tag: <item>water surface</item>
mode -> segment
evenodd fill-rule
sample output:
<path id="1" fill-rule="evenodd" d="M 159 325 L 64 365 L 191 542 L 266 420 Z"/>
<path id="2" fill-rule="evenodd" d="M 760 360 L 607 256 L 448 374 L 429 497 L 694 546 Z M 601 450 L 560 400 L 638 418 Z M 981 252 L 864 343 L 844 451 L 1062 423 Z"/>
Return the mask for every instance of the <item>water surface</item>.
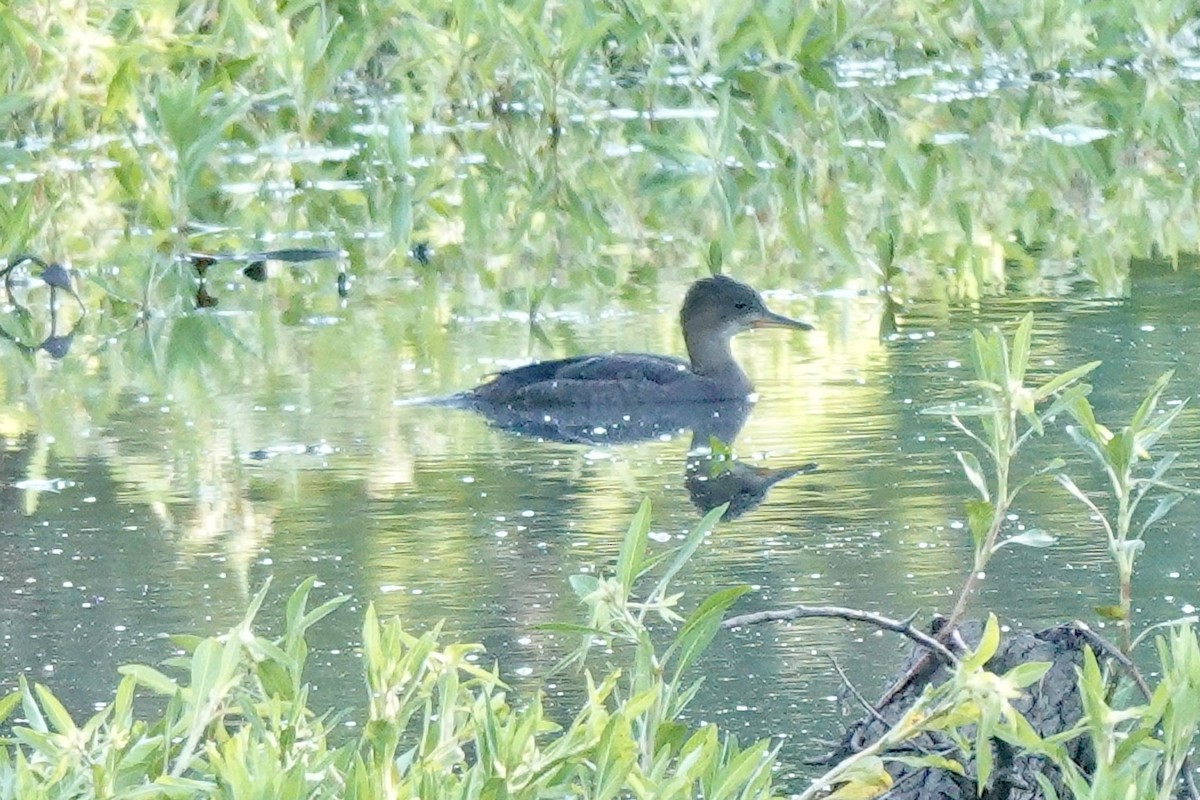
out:
<path id="1" fill-rule="evenodd" d="M 234 312 L 189 314 L 181 323 L 208 344 L 175 372 L 132 374 L 112 397 L 96 390 L 141 349 L 158 347 L 155 325 L 107 336 L 105 319 L 87 316 L 67 359 L 5 357 L 0 379 L 36 387 L 0 417 L 0 662 L 9 685 L 19 673 L 48 683 L 78 712 L 107 701 L 120 663 L 161 660 L 173 651 L 162 633 L 221 631 L 238 620 L 247 597 L 268 577 L 281 594 L 310 574 L 318 577 L 321 596 L 348 593 L 354 600 L 313 633 L 317 702 L 337 703 L 361 688 L 354 647 L 365 602 L 419 630 L 445 619 L 448 636 L 485 642 L 507 678 L 528 689 L 574 643 L 537 629 L 540 623 L 580 619 L 566 581 L 572 572 L 610 569 L 625 525 L 644 496 L 654 504 L 652 551 L 668 547 L 700 518 L 687 487 L 688 434 L 627 445 L 553 443 L 496 429 L 471 412 L 408 402 L 470 386 L 489 371 L 527 358 L 613 350 L 682 351 L 675 307 L 687 281 L 666 282 L 642 301 L 557 308 L 535 336 L 522 315 L 430 319 L 426 310 L 404 320 L 396 297 L 416 290 L 378 281 L 348 301 L 320 300 L 320 313 L 286 324 L 270 294 L 241 296 Z M 969 331 L 994 324 L 1010 329 L 1028 309 L 1037 312 L 1033 360 L 1042 376 L 1098 358 L 1093 404 L 1111 426 L 1128 416 L 1154 377 L 1177 368 L 1169 403 L 1197 394 L 1199 280 L 1161 265 L 1138 264 L 1127 301 L 1080 298 L 990 302 L 948 312 L 940 305 L 909 304 L 892 319 L 876 294 L 815 293 L 763 283 L 775 310 L 816 323 L 814 333 L 759 331 L 738 337 L 735 351 L 756 383 L 758 398 L 732 447 L 741 465 L 773 468 L 815 462 L 816 470 L 781 481 L 758 506 L 717 528 L 681 577 L 690 604 L 719 586 L 750 584 L 738 612 L 806 603 L 843 605 L 898 616 L 950 607 L 969 558 L 962 503 L 970 494 L 951 452 L 968 444 L 946 421 L 921 410 L 969 393 Z M 871 695 L 881 686 L 903 644 L 863 627 L 823 620 L 720 634 L 702 668 L 710 679 L 691 713 L 749 736 L 787 736 L 783 769 L 789 775 L 837 729 L 840 685 L 832 657 Z M 1113 602 L 1113 577 L 1101 531 L 1055 483 L 1036 484 L 1017 504 L 1011 530 L 1034 525 L 1059 538 L 1051 549 L 1010 548 L 997 558 L 975 609 L 994 609 L 1009 626 L 1035 628 L 1078 617 L 1096 622 L 1090 608 Z M 1200 506 L 1188 500 L 1150 538 L 1137 575 L 1134 607 L 1143 623 L 1181 615 L 1200 602 L 1194 558 Z M 1035 445 L 1029 464 L 1063 454 L 1082 486 L 1102 486 L 1060 427 Z M 1200 424 L 1187 409 L 1163 449 L 1182 450 L 1177 480 L 1195 483 Z M 231 340 L 246 353 L 226 362 Z"/>

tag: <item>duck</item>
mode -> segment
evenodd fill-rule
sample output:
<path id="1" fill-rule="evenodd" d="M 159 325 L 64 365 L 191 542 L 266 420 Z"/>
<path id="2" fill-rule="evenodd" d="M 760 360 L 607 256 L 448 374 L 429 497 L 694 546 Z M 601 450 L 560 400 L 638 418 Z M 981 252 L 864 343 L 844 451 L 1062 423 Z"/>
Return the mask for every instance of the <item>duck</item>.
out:
<path id="1" fill-rule="evenodd" d="M 721 274 L 694 281 L 686 292 L 679 316 L 688 358 L 643 353 L 618 353 L 578 356 L 539 362 L 495 373 L 487 381 L 454 397 L 461 403 L 478 407 L 497 406 L 510 408 L 603 407 L 609 408 L 682 403 L 716 403 L 744 400 L 753 393 L 753 385 L 732 354 L 730 343 L 733 336 L 748 330 L 771 328 L 812 331 L 811 324 L 770 311 L 760 293 L 745 283 Z"/>

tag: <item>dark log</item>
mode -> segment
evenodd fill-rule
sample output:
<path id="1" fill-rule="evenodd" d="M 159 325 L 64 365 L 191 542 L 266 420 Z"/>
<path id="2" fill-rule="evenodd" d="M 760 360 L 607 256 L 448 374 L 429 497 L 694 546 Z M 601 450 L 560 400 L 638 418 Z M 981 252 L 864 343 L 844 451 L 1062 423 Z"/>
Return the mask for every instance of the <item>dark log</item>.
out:
<path id="1" fill-rule="evenodd" d="M 1000 675 L 1025 662 L 1049 662 L 1052 666 L 1039 683 L 1027 687 L 1013 705 L 1043 738 L 1071 728 L 1082 715 L 1082 706 L 1077 684 L 1077 669 L 1082 663 L 1084 646 L 1091 646 L 1102 662 L 1108 659 L 1089 629 L 1075 622 L 1034 633 L 1014 632 L 1004 635 L 997 651 L 985 668 Z M 849 726 L 840 744 L 826 757 L 831 765 L 872 744 L 905 713 L 927 685 L 938 685 L 948 678 L 947 666 L 929 658 L 927 649 L 917 646 L 897 672 L 910 678 L 871 712 Z M 1035 775 L 1044 775 L 1061 795 L 1065 796 L 1061 772 L 1047 759 L 1034 755 L 1020 754 L 998 741 L 993 742 L 994 763 L 991 780 L 983 795 L 986 800 L 1032 800 L 1043 797 Z M 965 777 L 945 770 L 889 762 L 888 769 L 895 783 L 885 796 L 890 800 L 973 800 L 976 796 L 975 763 L 964 763 Z M 961 758 L 949 738 L 939 734 L 927 734 L 912 742 L 909 756 L 931 751 Z M 1088 738 L 1082 735 L 1064 745 L 1071 759 L 1086 773 L 1090 773 L 1095 761 Z M 971 621 L 959 626 L 959 634 L 971 648 L 978 644 L 983 625 Z"/>

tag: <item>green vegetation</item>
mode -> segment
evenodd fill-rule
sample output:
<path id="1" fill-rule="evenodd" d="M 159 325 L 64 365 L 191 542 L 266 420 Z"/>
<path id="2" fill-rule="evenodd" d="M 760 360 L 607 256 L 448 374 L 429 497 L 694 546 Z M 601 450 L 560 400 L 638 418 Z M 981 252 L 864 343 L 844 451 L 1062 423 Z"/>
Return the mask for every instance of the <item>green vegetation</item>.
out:
<path id="1" fill-rule="evenodd" d="M 672 579 L 724 511 L 718 508 L 693 531 L 643 600 L 633 593 L 652 565 L 644 557 L 650 510 L 645 505 L 628 531 L 616 574 L 572 582 L 590 611 L 589 626 L 564 626 L 585 635 L 581 658 L 595 636 L 609 639 L 621 667 L 606 667 L 603 676 L 579 675 L 584 704 L 565 726 L 550 719 L 538 696 L 514 700 L 495 669 L 480 665 L 482 647 L 469 644 L 440 645 L 438 629 L 417 636 L 404 630 L 399 620 L 381 621 L 369 606 L 361 630 L 366 703 L 322 714 L 311 709 L 305 675 L 307 630 L 335 611 L 347 598 L 335 598 L 308 609 L 312 580 L 304 582 L 287 601 L 284 634 L 270 639 L 255 632 L 254 621 L 268 588 L 257 593 L 243 621 L 221 638 L 175 637 L 184 654 L 166 662 L 184 681 L 142 664 L 126 666 L 114 700 L 88 721 L 78 725 L 46 686 L 21 683 L 20 690 L 0 700 L 0 722 L 16 713 L 24 717 L 0 743 L 0 798 L 243 798 L 572 797 L 737 798 L 752 800 L 771 796 L 771 753 L 765 740 L 744 748 L 712 725 L 689 727 L 678 718 L 700 685 L 683 674 L 716 634 L 722 614 L 745 588 L 724 591 L 697 607 L 685 621 L 673 611 L 680 596 L 669 592 Z M 669 649 L 660 653 L 651 642 L 646 617 L 650 615 L 682 624 Z M 134 708 L 143 688 L 167 698 L 163 712 L 144 718 Z M 363 730 L 356 738 L 337 730 L 347 717 Z"/>
<path id="2" fill-rule="evenodd" d="M 1085 403 L 1091 387 L 1079 382 L 1100 363 L 1093 362 L 1053 377 L 1035 388 L 1024 385 L 1030 360 L 1033 314 L 1026 315 L 1015 333 L 1011 347 L 998 329 L 987 336 L 975 330 L 973 338 L 976 379 L 963 384 L 982 392 L 983 402 L 956 403 L 950 406 L 928 409 L 928 413 L 948 415 L 955 427 L 983 449 L 990 462 L 991 480 L 977 457 L 967 450 L 954 453 L 979 499 L 967 502 L 966 513 L 974 551 L 974 562 L 950 616 L 951 625 L 959 621 L 990 560 L 999 548 L 1013 543 L 1040 547 L 1054 540 L 1037 529 L 1020 533 L 1002 541 L 997 541 L 1018 493 L 1034 479 L 1066 465 L 1060 458 L 1032 471 L 1027 478 L 1019 482 L 1011 480 L 1014 463 L 1023 445 L 1034 435 L 1043 435 L 1046 425 L 1074 403 Z M 982 433 L 976 433 L 963 422 L 963 417 L 979 419 Z M 1050 400 L 1043 409 L 1037 406 Z"/>
<path id="3" fill-rule="evenodd" d="M 976 397 L 928 411 L 946 417 L 988 457 L 987 468 L 969 451 L 954 451 L 965 477 L 979 497 L 966 502 L 966 514 L 974 552 L 973 563 L 946 625 L 947 632 L 962 618 L 992 559 L 1005 545 L 1052 546 L 1056 539 L 1040 529 L 1024 530 L 1001 539 L 1018 493 L 1050 473 L 1087 508 L 1103 529 L 1118 574 L 1119 604 L 1095 610 L 1120 626 L 1122 650 L 1127 654 L 1152 631 L 1170 625 L 1169 635 L 1157 638 L 1160 682 L 1152 691 L 1135 671 L 1110 659 L 1111 669 L 1101 671 L 1093 651 L 1087 647 L 1079 680 L 1084 716 L 1072 727 L 1043 740 L 1009 703 L 1043 676 L 1050 664 L 1027 662 L 998 677 L 982 670 L 999 646 L 1000 635 L 995 618 L 990 616 L 978 650 L 957 662 L 951 679 L 927 690 L 882 738 L 831 769 L 804 797 L 816 798 L 825 787 L 843 784 L 843 797 L 872 797 L 892 785 L 884 762 L 890 759 L 964 772 L 963 764 L 971 760 L 981 796 L 991 780 L 994 742 L 1002 742 L 1019 753 L 1045 757 L 1061 770 L 1073 798 L 1173 798 L 1200 722 L 1200 643 L 1190 619 L 1151 624 L 1135 639 L 1131 639 L 1132 568 L 1147 529 L 1161 521 L 1188 491 L 1164 481 L 1179 454 L 1170 453 L 1153 460 L 1149 451 L 1167 432 L 1184 406 L 1183 402 L 1163 412 L 1158 407 L 1171 374 L 1156 381 L 1128 424 L 1115 434 L 1097 422 L 1088 397 L 1093 388 L 1081 381 L 1100 364 L 1093 362 L 1050 376 L 1037 386 L 1026 386 L 1031 360 L 1034 317 L 1028 313 L 1009 340 L 998 330 L 973 335 L 976 379 L 963 384 L 979 393 Z M 1115 508 L 1109 516 L 1064 470 L 1063 458 L 1018 472 L 1022 447 L 1033 435 L 1040 435 L 1066 412 L 1081 426 L 1067 429 L 1103 470 Z M 962 761 L 939 756 L 887 755 L 929 731 L 954 731 L 969 726 L 970 737 L 954 734 Z M 1071 759 L 1063 745 L 1079 736 L 1088 736 L 1097 763 L 1089 774 Z M 1169 492 L 1133 526 L 1141 500 L 1153 491 Z M 1046 797 L 1057 797 L 1048 779 L 1037 776 Z M 1141 703 L 1129 700 L 1138 690 L 1144 694 Z M 1139 468 L 1140 461 L 1152 461 L 1147 471 Z M 978 420 L 978 430 L 964 421 Z"/>
<path id="4" fill-rule="evenodd" d="M 990 336 L 974 332 L 974 361 L 977 379 L 963 384 L 982 393 L 982 402 L 969 401 L 928 409 L 927 413 L 945 415 L 989 457 L 991 478 L 976 456 L 966 450 L 954 453 L 979 499 L 969 501 L 965 509 L 975 555 L 973 566 L 949 619 L 959 621 L 990 560 L 1001 547 L 1012 544 L 1041 547 L 1053 544 L 1055 538 L 1040 530 L 1027 530 L 997 541 L 1018 493 L 1034 480 L 1055 472 L 1057 480 L 1099 520 L 1107 537 L 1109 551 L 1117 570 L 1119 603 L 1096 609 L 1102 616 L 1120 623 L 1123 652 L 1132 650 L 1131 627 L 1132 575 L 1137 554 L 1144 548 L 1144 533 L 1163 519 L 1190 490 L 1166 482 L 1166 476 L 1179 455 L 1171 452 L 1153 461 L 1149 451 L 1164 436 L 1187 403 L 1181 402 L 1160 413 L 1159 404 L 1173 373 L 1161 375 L 1133 415 L 1131 421 L 1116 434 L 1098 422 L 1088 397 L 1093 387 L 1080 382 L 1100 364 L 1096 361 L 1055 375 L 1036 388 L 1024 385 L 1030 362 L 1033 313 L 1021 321 L 1010 344 L 997 329 Z M 1080 426 L 1068 426 L 1067 432 L 1103 470 L 1115 507 L 1106 515 L 1063 469 L 1067 463 L 1059 457 L 1030 471 L 1024 479 L 1014 485 L 1011 476 L 1020 449 L 1034 435 L 1043 436 L 1046 426 L 1067 412 Z M 1162 494 L 1155 508 L 1134 527 L 1139 505 L 1152 491 Z M 975 433 L 962 419 L 979 419 L 982 433 Z M 1140 469 L 1141 461 L 1152 461 L 1147 470 Z"/>
<path id="5" fill-rule="evenodd" d="M 1119 3 L 1012 2 L 1002 7 L 929 3 L 726 4 L 712 9 L 683 4 L 409 3 L 141 2 L 130 4 L 82 2 L 60 10 L 10 4 L 0 11 L 0 74 L 11 75 L 0 114 L 10 200 L 0 211 L 0 251 L 71 261 L 93 285 L 92 300 L 124 313 L 191 306 L 194 274 L 173 258 L 189 250 L 255 251 L 258 239 L 308 235 L 348 252 L 357 276 L 405 270 L 430 278 L 429 268 L 404 258 L 415 245 L 432 246 L 442 290 L 481 278 L 507 306 L 530 309 L 578 298 L 582 285 L 653 284 L 657 270 L 691 275 L 699 264 L 732 265 L 749 278 L 763 271 L 815 286 L 891 287 L 903 296 L 967 298 L 1009 290 L 1062 293 L 1083 279 L 1105 294 L 1122 294 L 1129 258 L 1188 256 L 1197 226 L 1195 86 L 1187 71 L 1192 16 L 1187 2 L 1155 0 L 1130 13 Z M 538 288 L 558 277 L 548 299 Z"/>

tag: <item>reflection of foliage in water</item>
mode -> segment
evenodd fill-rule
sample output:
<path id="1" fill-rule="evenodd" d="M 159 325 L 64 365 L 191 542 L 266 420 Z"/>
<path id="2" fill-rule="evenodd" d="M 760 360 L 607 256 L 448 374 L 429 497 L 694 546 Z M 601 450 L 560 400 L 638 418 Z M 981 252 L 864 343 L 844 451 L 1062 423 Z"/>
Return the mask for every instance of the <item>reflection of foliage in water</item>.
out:
<path id="1" fill-rule="evenodd" d="M 459 4 L 437 11 L 398 2 L 334 9 L 237 4 L 142 7 L 137 14 L 99 4 L 37 15 L 15 7 L 4 11 L 2 66 L 14 75 L 7 135 L 27 138 L 6 148 L 18 203 L 6 209 L 1 245 L 72 259 L 104 293 L 96 301 L 131 300 L 159 308 L 189 297 L 190 273 L 162 255 L 192 247 L 245 249 L 253 241 L 304 236 L 349 249 L 355 272 L 426 270 L 401 258 L 416 244 L 434 246 L 442 285 L 483 282 L 490 298 L 527 308 L 545 300 L 532 290 L 554 277 L 553 302 L 583 282 L 611 286 L 655 280 L 647 265 L 692 273 L 702 262 L 732 264 L 747 278 L 765 272 L 814 285 L 898 285 L 905 293 L 962 298 L 1017 285 L 1026 292 L 1064 293 L 1082 276 L 1119 295 L 1130 256 L 1179 255 L 1197 225 L 1191 169 L 1197 147 L 1185 11 L 1164 0 L 1121 14 L 1102 3 L 967 11 L 943 6 L 837 3 L 815 9 L 733 6 L 698 14 L 684 7 L 623 6 L 620 13 L 531 2 Z M 200 237 L 175 232 L 191 223 L 234 227 Z"/>

